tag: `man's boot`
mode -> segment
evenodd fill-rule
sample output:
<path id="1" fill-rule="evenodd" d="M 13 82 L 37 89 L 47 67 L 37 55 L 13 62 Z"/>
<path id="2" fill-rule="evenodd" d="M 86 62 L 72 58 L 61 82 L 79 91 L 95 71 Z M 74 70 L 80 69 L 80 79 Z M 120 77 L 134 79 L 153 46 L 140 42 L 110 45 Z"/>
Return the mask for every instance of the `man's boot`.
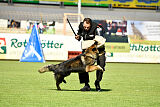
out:
<path id="1" fill-rule="evenodd" d="M 96 91 L 101 91 L 100 84 L 100 82 L 96 80 L 95 83 Z"/>
<path id="2" fill-rule="evenodd" d="M 79 90 L 84 91 L 90 91 L 91 89 L 89 84 L 87 82 L 84 87 Z"/>

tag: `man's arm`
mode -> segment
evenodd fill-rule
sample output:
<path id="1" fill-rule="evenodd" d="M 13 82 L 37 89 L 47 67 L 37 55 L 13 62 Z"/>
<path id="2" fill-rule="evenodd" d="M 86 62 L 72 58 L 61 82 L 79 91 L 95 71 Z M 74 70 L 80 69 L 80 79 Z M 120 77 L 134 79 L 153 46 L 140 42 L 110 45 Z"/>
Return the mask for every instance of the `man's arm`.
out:
<path id="1" fill-rule="evenodd" d="M 82 22 L 80 23 L 78 29 L 79 27 L 77 35 L 76 34 L 75 39 L 77 39 L 79 42 L 81 39 L 82 27 L 81 29 L 82 25 Z"/>

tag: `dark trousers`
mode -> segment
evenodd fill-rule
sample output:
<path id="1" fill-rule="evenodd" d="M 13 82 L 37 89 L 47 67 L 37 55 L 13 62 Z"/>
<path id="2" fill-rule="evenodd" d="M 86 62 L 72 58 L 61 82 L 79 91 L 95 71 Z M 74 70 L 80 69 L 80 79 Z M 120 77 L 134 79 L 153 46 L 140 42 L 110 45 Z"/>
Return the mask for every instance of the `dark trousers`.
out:
<path id="1" fill-rule="evenodd" d="M 88 72 L 83 72 L 85 73 L 79 73 L 79 77 L 80 83 L 89 83 L 89 76 Z M 105 61 L 106 57 L 105 59 L 105 53 L 101 54 L 103 55 L 97 57 L 97 65 L 100 65 L 104 70 L 105 72 Z M 96 81 L 100 81 L 99 82 L 101 81 L 103 76 L 103 72 L 98 70 L 96 72 Z"/>

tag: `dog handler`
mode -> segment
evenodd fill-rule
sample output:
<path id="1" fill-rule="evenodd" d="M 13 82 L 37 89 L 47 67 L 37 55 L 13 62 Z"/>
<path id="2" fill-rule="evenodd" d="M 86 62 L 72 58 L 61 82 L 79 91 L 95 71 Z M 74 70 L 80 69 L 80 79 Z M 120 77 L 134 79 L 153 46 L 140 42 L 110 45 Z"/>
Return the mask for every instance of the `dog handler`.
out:
<path id="1" fill-rule="evenodd" d="M 79 42 L 80 41 L 82 37 L 83 38 L 82 45 L 82 53 L 86 52 L 85 51 L 85 49 L 83 47 L 83 42 L 91 40 L 94 40 L 97 35 L 102 37 L 105 32 L 104 28 L 100 25 L 96 24 L 98 23 L 92 22 L 93 21 L 89 18 L 85 18 L 79 25 L 79 27 L 77 35 L 75 36 L 75 40 L 76 38 Z M 104 70 L 105 72 L 105 47 L 103 43 L 100 47 L 98 47 L 99 54 L 97 58 L 97 65 L 100 65 Z M 85 83 L 85 86 L 79 90 L 84 91 L 90 91 L 91 89 L 89 83 L 89 76 L 88 72 L 84 72 L 86 73 L 79 73 L 79 77 L 80 83 Z M 101 90 L 100 85 L 100 81 L 102 80 L 103 72 L 102 72 L 98 70 L 96 72 L 96 77 L 95 84 L 94 82 L 97 91 L 100 91 Z"/>

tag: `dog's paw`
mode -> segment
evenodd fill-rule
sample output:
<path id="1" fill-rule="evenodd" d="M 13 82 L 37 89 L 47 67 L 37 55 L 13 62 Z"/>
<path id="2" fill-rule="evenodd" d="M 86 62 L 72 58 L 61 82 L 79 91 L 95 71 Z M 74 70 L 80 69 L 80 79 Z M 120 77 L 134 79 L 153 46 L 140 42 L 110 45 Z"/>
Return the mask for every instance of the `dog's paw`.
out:
<path id="1" fill-rule="evenodd" d="M 58 91 L 61 91 L 61 88 L 57 88 Z"/>
<path id="2" fill-rule="evenodd" d="M 63 81 L 64 83 L 68 83 L 64 80 Z"/>

